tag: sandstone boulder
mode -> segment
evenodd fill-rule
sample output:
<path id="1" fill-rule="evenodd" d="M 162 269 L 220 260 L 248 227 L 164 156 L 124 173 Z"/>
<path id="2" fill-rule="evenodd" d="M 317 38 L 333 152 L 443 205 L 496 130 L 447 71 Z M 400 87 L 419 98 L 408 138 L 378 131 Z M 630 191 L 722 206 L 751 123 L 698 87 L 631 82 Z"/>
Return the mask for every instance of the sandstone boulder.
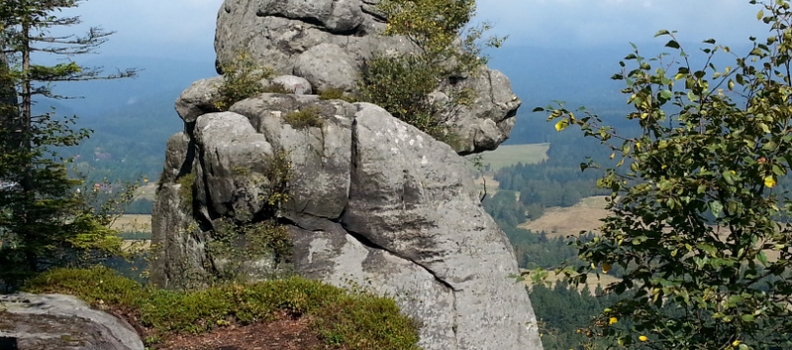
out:
<path id="1" fill-rule="evenodd" d="M 315 96 L 264 94 L 236 103 L 229 112 L 204 114 L 197 119 L 193 134 L 195 187 L 193 206 L 185 213 L 199 223 L 196 230 L 184 230 L 178 217 L 167 207 L 174 204 L 176 183 L 164 184 L 158 195 L 154 218 L 173 225 L 154 225 L 154 243 L 163 247 L 163 256 L 182 257 L 189 268 L 201 270 L 201 262 L 217 260 L 200 242 L 206 242 L 217 219 L 253 223 L 261 219 L 266 206 L 259 198 L 273 185 L 264 180 L 270 153 L 286 152 L 293 173 L 288 186 L 292 199 L 279 209 L 280 221 L 287 225 L 295 246 L 290 262 L 295 273 L 347 288 L 350 282 L 376 293 L 394 296 L 404 312 L 422 322 L 420 345 L 426 350 L 499 349 L 541 349 L 530 301 L 524 287 L 509 277 L 520 273 L 508 239 L 481 207 L 473 178 L 464 161 L 452 148 L 390 115 L 386 110 L 371 104 L 320 100 Z M 166 281 L 169 287 L 187 286 L 194 281 L 182 280 L 177 262 L 157 259 L 152 269 L 152 281 Z M 289 113 L 310 110 L 322 122 L 301 128 L 288 123 Z M 179 161 L 168 161 L 170 171 L 176 171 Z M 209 276 L 214 272 L 206 267 L 197 274 Z M 173 141 L 168 147 L 179 148 L 186 143 Z M 188 154 L 175 149 L 167 154 Z"/>
<path id="2" fill-rule="evenodd" d="M 292 92 L 297 95 L 311 94 L 313 90 L 311 83 L 307 79 L 300 77 L 292 75 L 284 75 L 273 78 L 271 81 L 272 84 L 278 84 L 282 86 L 287 90 Z"/>
<path id="3" fill-rule="evenodd" d="M 0 338 L 5 343 L 0 345 L 4 349 L 35 350 L 45 349 L 54 350 L 143 350 L 144 346 L 136 331 L 126 322 L 107 313 L 90 308 L 83 302 L 73 296 L 52 294 L 53 295 L 40 295 L 25 293 L 0 296 Z"/>
<path id="4" fill-rule="evenodd" d="M 339 88 L 349 92 L 356 89 L 356 81 L 364 62 L 376 53 L 409 53 L 417 50 L 408 39 L 400 37 L 385 37 L 379 34 L 385 29 L 385 18 L 377 9 L 378 0 L 226 0 L 219 12 L 215 43 L 218 67 L 233 60 L 239 51 L 249 52 L 252 58 L 261 65 L 270 66 L 279 74 L 291 74 L 308 79 L 316 91 L 331 87 Z M 512 92 L 508 79 L 500 73 L 485 67 L 480 74 L 454 78 L 440 85 L 443 93 L 469 86 L 479 96 L 470 108 L 456 109 L 445 118 L 452 132 L 458 135 L 457 153 L 464 154 L 492 150 L 507 139 L 514 124 L 514 118 L 521 102 Z"/>

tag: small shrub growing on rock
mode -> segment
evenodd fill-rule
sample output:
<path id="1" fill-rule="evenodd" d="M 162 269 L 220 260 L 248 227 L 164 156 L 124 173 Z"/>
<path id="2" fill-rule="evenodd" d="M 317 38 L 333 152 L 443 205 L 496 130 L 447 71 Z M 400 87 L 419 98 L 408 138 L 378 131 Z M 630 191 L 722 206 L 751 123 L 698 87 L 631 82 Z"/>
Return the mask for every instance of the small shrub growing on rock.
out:
<path id="1" fill-rule="evenodd" d="M 265 87 L 260 91 L 263 93 L 269 93 L 288 94 L 292 94 L 295 92 L 294 91 L 287 88 L 282 84 L 280 83 L 271 83 Z"/>
<path id="2" fill-rule="evenodd" d="M 332 88 L 327 88 L 319 91 L 318 95 L 321 100 L 342 100 L 351 103 L 359 102 L 358 101 L 357 97 L 346 93 L 341 89 L 339 88 L 334 88 L 330 87 Z"/>
<path id="3" fill-rule="evenodd" d="M 267 163 L 269 166 L 265 174 L 264 174 L 269 182 L 269 192 L 266 199 L 267 203 L 272 207 L 273 211 L 277 211 L 282 207 L 283 203 L 288 202 L 291 198 L 289 194 L 290 190 L 290 183 L 293 176 L 292 169 L 292 165 L 289 152 L 284 150 L 278 150 L 268 159 Z"/>
<path id="4" fill-rule="evenodd" d="M 273 264 L 267 268 L 267 274 L 276 277 L 283 274 L 286 270 L 282 266 L 291 254 L 292 248 L 291 238 L 286 227 L 273 220 L 268 220 L 261 222 L 240 225 L 221 219 L 214 221 L 214 231 L 210 232 L 207 244 L 207 253 L 212 256 L 215 263 L 223 259 L 219 279 L 229 281 L 245 281 L 249 274 L 261 275 L 262 270 L 254 274 L 252 265 L 264 260 L 269 261 Z"/>
<path id="5" fill-rule="evenodd" d="M 308 107 L 300 110 L 288 113 L 284 117 L 284 121 L 289 124 L 296 129 L 304 129 L 310 127 L 320 127 L 323 125 L 323 121 L 320 117 L 318 109 L 314 107 Z"/>
<path id="6" fill-rule="evenodd" d="M 179 199 L 180 197 L 181 209 L 186 213 L 191 213 L 193 206 L 193 189 L 196 178 L 194 173 L 189 173 L 179 177 L 175 182 L 180 185 L 178 191 Z"/>
<path id="7" fill-rule="evenodd" d="M 149 342 L 164 342 L 170 336 L 187 333 L 199 334 L 230 325 L 244 325 L 271 320 L 284 311 L 288 314 L 307 317 L 311 329 L 318 334 L 330 349 L 367 350 L 372 349 L 395 350 L 418 350 L 417 322 L 403 315 L 393 300 L 364 293 L 353 293 L 319 282 L 297 277 L 247 284 L 230 283 L 213 286 L 204 290 L 186 291 L 161 290 L 142 286 L 136 282 L 120 276 L 108 268 L 90 269 L 54 269 L 28 281 L 23 289 L 28 292 L 72 294 L 94 306 L 124 315 L 130 323 L 143 330 Z M 158 343 L 149 343 L 152 349 L 157 349 Z"/>
<path id="8" fill-rule="evenodd" d="M 227 111 L 234 103 L 261 93 L 265 91 L 266 87 L 262 85 L 261 80 L 269 79 L 274 75 L 274 71 L 270 68 L 257 66 L 247 53 L 240 51 L 232 63 L 221 66 L 224 76 L 224 82 L 218 89 L 218 97 L 213 106 L 220 111 Z"/>
<path id="9" fill-rule="evenodd" d="M 448 89 L 449 98 L 440 102 L 429 95 L 446 83 L 453 84 L 454 80 L 478 74 L 487 57 L 481 57 L 480 39 L 490 26 L 486 23 L 476 27 L 471 27 L 463 34 L 464 29 L 475 14 L 475 0 L 427 0 L 418 2 L 406 0 L 383 0 L 378 6 L 388 20 L 388 26 L 383 35 L 407 37 L 418 49 L 418 53 L 403 55 L 376 54 L 365 63 L 358 86 L 361 93 L 361 100 L 379 105 L 396 117 L 449 144 L 456 142 L 457 137 L 449 132 L 446 117 L 452 115 L 454 109 L 461 105 L 469 105 L 476 97 L 470 89 Z M 504 39 L 492 37 L 486 42 L 487 46 L 498 47 Z"/>

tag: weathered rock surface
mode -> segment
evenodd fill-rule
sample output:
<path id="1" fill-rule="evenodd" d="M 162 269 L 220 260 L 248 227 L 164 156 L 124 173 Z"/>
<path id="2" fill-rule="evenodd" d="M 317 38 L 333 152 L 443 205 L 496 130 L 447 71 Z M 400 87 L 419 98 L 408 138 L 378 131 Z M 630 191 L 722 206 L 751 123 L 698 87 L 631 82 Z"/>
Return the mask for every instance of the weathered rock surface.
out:
<path id="1" fill-rule="evenodd" d="M 92 309 L 74 296 L 51 294 L 53 295 L 20 294 L 0 296 L 0 337 L 8 343 L 14 343 L 19 350 L 132 350 L 144 350 L 143 343 L 133 328 L 126 322 L 102 311 Z"/>
<path id="2" fill-rule="evenodd" d="M 291 74 L 308 79 L 316 92 L 331 86 L 353 92 L 363 63 L 375 53 L 409 53 L 418 50 L 405 38 L 380 36 L 386 25 L 383 16 L 376 8 L 377 0 L 226 0 L 219 12 L 215 43 L 218 67 L 232 61 L 239 51 L 248 52 L 260 65 L 271 66 L 279 74 Z M 508 79 L 501 73 L 484 68 L 480 74 L 467 77 L 459 77 L 440 86 L 444 92 L 464 87 L 472 88 L 479 96 L 471 108 L 459 108 L 445 118 L 450 128 L 459 138 L 456 151 L 463 154 L 492 150 L 507 139 L 514 124 L 514 118 L 521 102 L 512 92 Z"/>
<path id="3" fill-rule="evenodd" d="M 215 43 L 218 72 L 242 50 L 259 64 L 272 67 L 279 76 L 266 83 L 279 83 L 294 94 L 266 93 L 238 102 L 226 112 L 216 114 L 213 103 L 221 77 L 196 82 L 177 100 L 177 110 L 185 123 L 185 133 L 176 135 L 169 141 L 164 175 L 157 194 L 153 217 L 153 243 L 160 247 L 152 266 L 151 281 L 170 288 L 200 286 L 229 266 L 210 249 L 225 224 L 251 225 L 275 218 L 286 225 L 294 245 L 288 264 L 298 274 L 343 287 L 354 285 L 394 297 L 404 312 L 422 322 L 420 346 L 428 350 L 533 350 L 542 348 L 527 291 L 510 277 L 519 273 L 510 242 L 480 204 L 473 178 L 460 155 L 494 149 L 509 137 L 520 101 L 512 92 L 508 79 L 502 73 L 485 68 L 479 73 L 442 82 L 432 98 L 441 100 L 460 90 L 471 89 L 478 93 L 472 104 L 448 110 L 444 119 L 461 140 L 454 149 L 390 115 L 386 110 L 372 104 L 322 100 L 312 94 L 331 87 L 354 93 L 363 63 L 376 53 L 397 54 L 416 52 L 409 39 L 381 36 L 386 21 L 376 7 L 378 0 L 226 0 L 219 12 Z M 278 267 L 270 256 L 246 262 L 265 269 L 245 276 L 265 280 Z M 289 201 L 273 207 L 272 193 L 286 184 Z M 281 170 L 279 157 L 286 158 L 291 174 L 287 182 L 272 177 Z"/>
<path id="4" fill-rule="evenodd" d="M 313 90 L 311 83 L 307 79 L 300 77 L 292 75 L 284 75 L 273 78 L 270 82 L 274 84 L 279 84 L 287 90 L 291 91 L 297 95 L 311 94 Z"/>
<path id="5" fill-rule="evenodd" d="M 152 265 L 152 280 L 176 288 L 195 282 L 183 279 L 178 260 L 207 277 L 213 273 L 203 262 L 214 261 L 203 245 L 210 237 L 213 223 L 220 217 L 237 222 L 257 222 L 268 206 L 260 196 L 269 190 L 266 175 L 271 154 L 286 151 L 293 173 L 288 193 L 293 197 L 281 210 L 282 219 L 288 226 L 294 242 L 293 267 L 298 274 L 347 288 L 350 282 L 394 297 L 405 312 L 423 323 L 420 344 L 427 350 L 499 349 L 510 350 L 541 349 L 530 301 L 524 287 L 508 277 L 519 273 L 509 240 L 480 205 L 472 175 L 454 149 L 394 117 L 380 107 L 370 104 L 319 100 L 317 96 L 264 94 L 236 103 L 229 112 L 205 114 L 197 118 L 190 141 L 185 142 L 182 135 L 174 136 L 169 144 L 166 172 L 179 174 L 184 164 L 191 163 L 196 177 L 192 207 L 178 215 L 172 207 L 180 204 L 178 181 L 163 184 L 156 200 L 154 216 L 154 240 L 165 252 Z M 314 110 L 322 126 L 296 128 L 285 121 L 285 116 L 297 110 Z M 184 222 L 195 220 L 197 230 L 184 230 Z M 190 160 L 184 145 L 195 149 Z M 185 154 L 182 162 L 170 157 Z"/>

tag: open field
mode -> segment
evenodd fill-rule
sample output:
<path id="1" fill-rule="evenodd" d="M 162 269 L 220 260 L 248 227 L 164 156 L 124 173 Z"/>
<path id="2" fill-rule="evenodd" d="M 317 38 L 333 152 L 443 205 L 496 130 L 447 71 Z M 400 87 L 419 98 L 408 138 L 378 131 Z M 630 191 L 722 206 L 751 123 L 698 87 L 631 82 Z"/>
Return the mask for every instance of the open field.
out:
<path id="1" fill-rule="evenodd" d="M 521 162 L 524 164 L 532 164 L 540 162 L 547 159 L 547 152 L 549 148 L 549 143 L 542 143 L 540 144 L 504 145 L 499 146 L 496 150 L 481 153 L 482 157 L 482 165 L 490 164 L 490 172 L 494 172 L 501 168 L 509 166 L 515 165 Z M 467 156 L 468 159 L 472 159 L 474 156 Z"/>
<path id="2" fill-rule="evenodd" d="M 566 237 L 572 235 L 576 235 L 581 231 L 586 231 L 593 230 L 602 225 L 600 219 L 606 217 L 609 212 L 605 209 L 605 196 L 596 196 L 582 199 L 579 203 L 571 207 L 564 208 L 558 207 L 547 208 L 544 213 L 539 219 L 523 223 L 518 227 L 537 232 L 545 231 L 550 238 L 559 237 Z"/>
<path id="3" fill-rule="evenodd" d="M 157 184 L 149 182 L 145 185 L 138 188 L 135 192 L 134 199 L 147 199 L 151 201 L 155 201 L 155 195 Z"/>
<path id="4" fill-rule="evenodd" d="M 619 281 L 619 279 L 611 275 L 600 273 L 599 278 L 593 273 L 589 273 L 587 277 L 587 281 L 585 285 L 581 285 L 577 288 L 582 291 L 585 287 L 593 295 L 596 290 L 598 285 L 600 285 L 604 288 L 610 284 Z M 553 271 L 547 271 L 546 286 L 549 288 L 553 288 L 557 282 L 567 277 L 564 274 L 558 275 Z M 529 276 L 523 283 L 530 288 L 534 285 Z M 522 271 L 528 271 L 527 269 Z"/>
<path id="5" fill-rule="evenodd" d="M 125 214 L 120 217 L 115 221 L 111 227 L 117 229 L 122 232 L 151 232 L 151 215 L 129 214 Z"/>

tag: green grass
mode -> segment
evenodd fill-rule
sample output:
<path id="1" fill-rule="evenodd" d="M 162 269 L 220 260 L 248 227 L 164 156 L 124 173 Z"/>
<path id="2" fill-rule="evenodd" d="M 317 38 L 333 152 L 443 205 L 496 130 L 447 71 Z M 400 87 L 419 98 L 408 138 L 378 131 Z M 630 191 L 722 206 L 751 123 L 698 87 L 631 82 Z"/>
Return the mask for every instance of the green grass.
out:
<path id="1" fill-rule="evenodd" d="M 344 349 L 369 349 L 418 350 L 417 322 L 403 315 L 393 300 L 364 293 L 353 293 L 319 282 L 298 277 L 247 284 L 225 284 L 194 291 L 171 291 L 145 287 L 106 268 L 88 269 L 56 269 L 41 275 L 27 282 L 23 290 L 33 293 L 51 293 L 72 294 L 92 305 L 128 310 L 138 317 L 142 326 L 153 331 L 157 340 L 178 333 L 203 333 L 222 326 L 234 323 L 243 325 L 261 321 L 272 320 L 279 311 L 286 311 L 297 316 L 307 316 L 310 321 L 310 326 L 331 348 Z"/>
<path id="2" fill-rule="evenodd" d="M 490 172 L 498 171 L 501 168 L 515 165 L 521 162 L 524 164 L 535 164 L 547 159 L 547 152 L 549 148 L 549 143 L 543 143 L 541 144 L 503 145 L 499 146 L 496 150 L 481 153 L 482 157 L 482 165 L 490 164 Z M 466 158 L 471 159 L 475 156 L 469 156 Z"/>

